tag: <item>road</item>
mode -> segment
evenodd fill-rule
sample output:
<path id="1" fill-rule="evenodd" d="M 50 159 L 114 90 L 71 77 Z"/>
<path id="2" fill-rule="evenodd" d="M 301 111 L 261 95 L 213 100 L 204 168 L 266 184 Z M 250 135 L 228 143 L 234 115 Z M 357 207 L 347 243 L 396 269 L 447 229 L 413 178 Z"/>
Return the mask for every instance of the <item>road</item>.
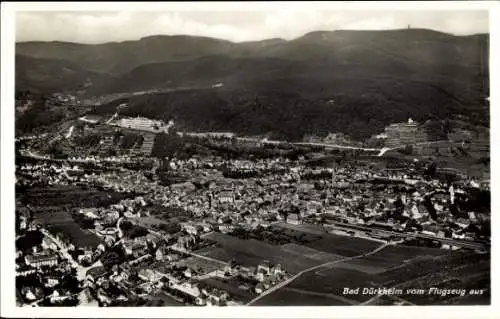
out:
<path id="1" fill-rule="evenodd" d="M 192 256 L 196 257 L 210 261 L 219 263 L 222 265 L 226 265 L 227 263 L 223 261 L 219 260 L 209 257 L 197 254 L 193 252 L 182 249 L 179 248 L 173 245 L 168 247 L 171 248 L 171 249 L 182 253 L 188 254 Z"/>
<path id="2" fill-rule="evenodd" d="M 302 271 L 282 282 L 278 284 L 267 290 L 258 296 L 247 303 L 247 306 L 251 305 L 265 296 L 280 289 L 284 287 L 305 273 L 310 272 L 323 267 L 327 267 L 336 264 L 356 259 L 360 258 L 374 254 L 383 249 L 389 245 L 391 245 L 387 243 L 385 243 L 370 252 L 351 257 L 347 257 L 342 259 L 328 262 L 308 268 Z"/>
<path id="3" fill-rule="evenodd" d="M 65 248 L 59 240 L 48 231 L 42 227 L 41 232 L 44 236 L 45 236 L 49 238 L 58 246 L 59 250 L 66 259 L 71 263 L 73 267 L 75 267 L 79 266 L 78 264 L 68 252 L 67 248 Z"/>
<path id="4" fill-rule="evenodd" d="M 122 230 L 120 226 L 120 225 L 124 218 L 122 217 L 120 217 L 117 222 L 117 225 L 116 225 L 118 232 L 120 240 L 122 237 L 123 239 L 123 235 L 124 235 Z"/>
<path id="5" fill-rule="evenodd" d="M 347 149 L 353 150 L 372 151 L 382 151 L 378 148 L 368 148 L 352 146 L 333 144 L 322 143 L 304 142 L 292 142 L 276 140 L 260 139 L 252 138 L 236 137 L 237 140 L 251 142 L 256 142 L 264 144 L 287 144 L 301 146 L 317 146 L 330 148 Z"/>
<path id="6" fill-rule="evenodd" d="M 67 139 L 71 137 L 74 130 L 74 126 L 71 126 L 68 132 L 65 136 L 66 140 Z"/>
<path id="7" fill-rule="evenodd" d="M 112 163 L 116 163 L 118 162 L 107 159 L 101 159 L 97 160 L 91 159 L 86 160 L 80 159 L 58 159 L 47 156 L 34 153 L 30 150 L 20 150 L 20 152 L 22 156 L 40 160 L 44 160 L 53 162 L 74 163 L 94 163 L 98 162 L 103 163 L 111 162 Z M 120 160 L 120 163 L 133 163 L 133 161 L 131 160 Z"/>
<path id="8" fill-rule="evenodd" d="M 62 254 L 71 264 L 77 271 L 77 279 L 81 281 L 85 280 L 87 270 L 93 267 L 100 266 L 103 264 L 99 261 L 101 260 L 96 261 L 93 265 L 86 267 L 84 267 L 77 262 L 73 258 L 69 253 L 67 249 L 62 245 L 62 243 L 45 229 L 41 229 L 42 234 L 43 234 L 48 237 L 58 246 L 59 250 Z"/>

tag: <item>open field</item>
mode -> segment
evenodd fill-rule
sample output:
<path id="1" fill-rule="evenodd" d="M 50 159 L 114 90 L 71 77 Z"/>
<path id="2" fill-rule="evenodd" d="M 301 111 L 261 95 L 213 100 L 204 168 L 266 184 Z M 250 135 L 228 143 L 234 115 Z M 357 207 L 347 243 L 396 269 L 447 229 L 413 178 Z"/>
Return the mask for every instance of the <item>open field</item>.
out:
<path id="1" fill-rule="evenodd" d="M 39 207 L 56 206 L 62 208 L 69 208 L 73 207 L 84 208 L 106 206 L 118 203 L 120 200 L 134 196 L 134 194 L 121 193 L 110 191 L 104 191 L 93 189 L 84 189 L 72 186 L 66 186 L 62 187 L 58 187 L 30 188 L 26 190 L 19 196 L 24 205 L 29 205 L 33 207 Z"/>
<path id="2" fill-rule="evenodd" d="M 257 301 L 253 306 L 341 306 L 355 304 L 357 303 L 345 298 L 331 294 L 312 292 L 294 288 L 285 287 L 276 292 L 268 295 Z"/>
<path id="3" fill-rule="evenodd" d="M 441 289 L 464 289 L 468 292 L 464 296 L 444 294 L 404 295 L 403 298 L 417 305 L 424 305 L 429 303 L 436 304 L 447 304 L 455 302 L 464 303 L 485 304 L 489 304 L 490 300 L 490 260 L 485 256 L 478 256 L 474 259 L 472 259 L 463 264 L 451 262 L 448 267 L 429 273 L 424 276 L 408 281 L 401 285 L 402 288 L 421 288 L 427 290 L 431 287 L 435 287 Z M 483 290 L 478 296 L 469 294 L 470 289 L 477 290 Z"/>
<path id="4" fill-rule="evenodd" d="M 360 295 L 344 295 L 343 290 L 344 288 L 375 287 L 371 282 L 371 276 L 363 271 L 341 267 L 334 268 L 322 268 L 318 271 L 314 272 L 309 272 L 304 274 L 291 283 L 288 287 L 316 293 L 322 293 L 331 294 L 359 302 L 367 301 L 371 296 Z"/>
<path id="5" fill-rule="evenodd" d="M 71 215 L 67 211 L 63 210 L 58 207 L 42 207 L 44 208 L 34 209 L 33 210 L 35 213 L 33 217 L 33 220 L 40 223 L 44 225 L 61 224 L 73 222 Z"/>
<path id="6" fill-rule="evenodd" d="M 342 256 L 336 255 L 322 251 L 321 251 L 304 246 L 296 244 L 290 243 L 292 244 L 286 244 L 280 246 L 283 251 L 291 252 L 292 253 L 299 254 L 308 258 L 309 258 L 324 262 L 332 261 L 332 256 L 334 256 L 338 259 L 344 258 Z"/>
<path id="7" fill-rule="evenodd" d="M 272 226 L 274 226 L 296 232 L 301 233 L 305 233 L 318 235 L 322 235 L 328 232 L 325 229 L 319 225 L 305 224 L 296 225 L 280 222 Z"/>
<path id="8" fill-rule="evenodd" d="M 139 225 L 145 227 L 149 227 L 153 225 L 157 225 L 165 223 L 165 221 L 153 216 L 145 216 L 141 217 L 135 217 L 130 220 L 132 220 Z"/>
<path id="9" fill-rule="evenodd" d="M 350 269 L 358 270 L 365 273 L 372 274 L 380 273 L 386 271 L 391 268 L 400 266 L 400 265 L 411 262 L 413 260 L 417 257 L 430 257 L 450 254 L 450 251 L 436 248 L 419 247 L 409 246 L 388 246 L 375 254 L 364 257 L 351 260 L 334 265 L 334 268 L 344 267 Z M 323 267 L 318 273 L 322 271 L 326 271 L 327 267 Z"/>
<path id="10" fill-rule="evenodd" d="M 280 223 L 275 225 L 287 231 L 285 232 L 304 233 L 314 236 L 309 240 L 305 241 L 302 245 L 321 251 L 342 256 L 349 257 L 356 256 L 371 251 L 380 245 L 380 243 L 366 239 L 348 236 L 335 235 L 324 232 L 322 228 L 306 225 L 293 225 Z"/>
<path id="11" fill-rule="evenodd" d="M 490 300 L 490 260 L 489 255 L 469 252 L 449 252 L 444 250 L 415 247 L 388 246 L 375 254 L 335 264 L 329 267 L 322 267 L 315 271 L 305 273 L 286 286 L 272 293 L 258 301 L 255 305 L 325 305 L 325 298 L 338 297 L 339 302 L 356 304 L 366 302 L 370 305 L 399 303 L 423 305 L 438 304 L 488 304 Z M 359 287 L 362 292 L 362 288 L 395 288 L 402 289 L 403 293 L 396 296 L 386 297 L 377 297 L 373 294 L 369 295 L 358 294 L 348 295 L 343 294 L 344 288 L 355 289 Z M 483 294 L 479 296 L 466 294 L 465 296 L 432 294 L 427 293 L 431 287 L 449 289 L 484 290 Z M 409 294 L 406 289 L 424 289 L 425 294 Z M 307 301 L 298 299 L 291 290 L 300 291 L 302 296 L 307 296 Z"/>
<path id="12" fill-rule="evenodd" d="M 305 246 L 330 253 L 336 254 L 348 257 L 356 256 L 361 254 L 366 253 L 381 245 L 379 242 L 372 241 L 360 238 L 343 236 L 339 235 L 330 234 L 322 235 L 322 239 L 317 241 L 305 244 Z"/>
<path id="13" fill-rule="evenodd" d="M 95 249 L 98 245 L 102 243 L 102 240 L 94 234 L 88 231 L 81 228 L 74 222 L 70 222 L 68 223 L 52 225 L 48 226 L 49 231 L 53 234 L 61 233 L 63 237 L 69 239 L 67 240 L 76 247 L 89 247 Z"/>
<path id="14" fill-rule="evenodd" d="M 102 242 L 101 239 L 89 231 L 81 228 L 71 217 L 70 213 L 57 207 L 44 207 L 40 209 L 34 209 L 34 220 L 43 225 L 54 235 L 59 233 L 71 243 L 78 247 L 90 247 L 95 248 Z"/>
<path id="15" fill-rule="evenodd" d="M 304 255 L 299 251 L 292 251 L 289 246 L 285 247 L 273 245 L 255 240 L 244 240 L 236 238 L 232 236 L 219 233 L 212 233 L 206 237 L 216 242 L 215 246 L 209 247 L 196 251 L 198 254 L 225 261 L 228 261 L 234 258 L 240 263 L 246 266 L 256 266 L 263 261 L 267 260 L 275 264 L 279 263 L 284 267 L 285 271 L 292 273 L 296 273 L 302 270 L 328 261 L 332 261 L 340 259 L 339 255 L 325 254 L 320 252 L 311 254 L 316 255 L 315 259 Z"/>

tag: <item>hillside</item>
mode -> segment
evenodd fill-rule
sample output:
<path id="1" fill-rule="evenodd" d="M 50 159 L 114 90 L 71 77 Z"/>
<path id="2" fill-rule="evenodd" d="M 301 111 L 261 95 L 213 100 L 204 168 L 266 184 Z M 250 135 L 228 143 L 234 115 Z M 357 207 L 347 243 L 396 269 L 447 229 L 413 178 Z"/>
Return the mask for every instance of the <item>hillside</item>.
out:
<path id="1" fill-rule="evenodd" d="M 223 40 L 209 38 L 178 35 L 179 36 L 154 36 L 146 37 L 136 41 L 115 42 L 91 45 L 55 41 L 51 42 L 25 42 L 16 44 L 16 53 L 37 58 L 63 59 L 79 64 L 83 69 L 106 72 L 113 74 L 123 73 L 143 64 L 161 62 L 195 59 L 203 56 L 224 53 L 233 47 L 234 43 Z"/>
<path id="2" fill-rule="evenodd" d="M 397 60 L 414 63 L 473 65 L 482 64 L 487 70 L 488 64 L 488 35 L 462 36 L 455 36 L 430 30 L 414 29 L 378 31 L 315 31 L 293 40 L 273 39 L 237 43 L 224 40 L 202 37 L 178 35 L 172 36 L 150 36 L 135 41 L 115 42 L 100 44 L 80 44 L 56 41 L 52 42 L 22 42 L 16 44 L 16 53 L 37 58 L 62 59 L 77 63 L 84 69 L 117 74 L 127 72 L 143 64 L 188 60 L 211 55 L 224 55 L 234 57 L 271 57 L 310 61 L 311 56 L 324 61 L 335 59 L 348 63 L 363 58 L 374 58 L 365 53 L 375 53 L 375 57 L 384 56 Z"/>
<path id="3" fill-rule="evenodd" d="M 163 92 L 130 98 L 131 107 L 125 112 L 164 119 L 173 117 L 187 129 L 206 130 L 233 130 L 244 133 L 272 133 L 291 138 L 298 138 L 306 133 L 317 131 L 321 133 L 340 131 L 361 139 L 378 132 L 384 125 L 412 117 L 417 120 L 440 119 L 459 117 L 474 124 L 489 125 L 489 106 L 485 100 L 489 95 L 489 35 L 458 36 L 427 30 L 407 29 L 386 31 L 316 31 L 290 41 L 279 39 L 238 43 L 210 38 L 186 36 L 152 36 L 135 41 L 89 45 L 55 42 L 30 42 L 17 44 L 17 53 L 29 55 L 34 58 L 16 61 L 16 69 L 31 71 L 18 72 L 17 87 L 35 86 L 40 84 L 64 90 L 85 86 L 85 95 L 92 96 L 158 89 Z M 104 107 L 99 112 L 114 111 L 112 106 Z M 68 68 L 73 71 L 71 76 L 63 77 Z M 70 63 L 72 67 L 62 66 L 60 60 Z M 93 85 L 85 85 L 90 77 Z"/>
<path id="4" fill-rule="evenodd" d="M 259 94 L 245 89 L 196 89 L 136 96 L 126 99 L 130 107 L 121 110 L 121 114 L 132 116 L 138 115 L 166 120 L 174 118 L 177 128 L 192 131 L 232 131 L 245 134 L 261 134 L 272 133 L 273 138 L 300 139 L 304 134 L 313 133 L 325 136 L 330 132 L 344 132 L 360 140 L 383 131 L 384 126 L 390 123 L 404 121 L 411 117 L 419 121 L 430 119 L 445 119 L 465 113 L 471 123 L 488 125 L 488 116 L 483 116 L 488 108 L 482 110 L 479 106 L 469 110 L 450 99 L 447 95 L 427 84 L 405 83 L 389 80 L 384 82 L 385 90 L 377 93 L 361 93 L 373 84 L 373 81 L 362 82 L 358 80 L 337 79 L 331 82 L 340 90 L 335 93 L 310 92 L 307 94 L 294 90 L 293 83 L 269 82 L 258 89 Z M 120 100 L 112 103 L 94 108 L 93 113 L 102 114 L 113 113 L 117 105 L 125 101 Z M 394 86 L 399 89 L 394 93 Z"/>
<path id="5" fill-rule="evenodd" d="M 16 89 L 20 91 L 29 89 L 44 92 L 76 91 L 89 89 L 93 86 L 101 86 L 112 81 L 111 75 L 86 70 L 76 63 L 61 59 L 43 58 L 35 58 L 16 54 L 15 62 Z"/>

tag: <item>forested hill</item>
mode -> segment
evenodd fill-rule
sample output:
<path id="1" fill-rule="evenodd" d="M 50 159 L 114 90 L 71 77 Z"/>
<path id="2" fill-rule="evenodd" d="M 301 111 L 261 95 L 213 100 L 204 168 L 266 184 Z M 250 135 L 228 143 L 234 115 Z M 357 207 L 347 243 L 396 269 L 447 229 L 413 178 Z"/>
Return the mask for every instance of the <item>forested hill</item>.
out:
<path id="1" fill-rule="evenodd" d="M 458 118 L 474 124 L 488 125 L 489 106 L 485 98 L 489 96 L 489 36 L 484 34 L 469 36 L 459 36 L 423 29 L 406 29 L 385 31 L 316 31 L 290 41 L 279 39 L 238 43 L 217 39 L 188 36 L 155 36 L 133 41 L 92 45 L 58 42 L 30 42 L 17 44 L 15 52 L 30 58 L 16 58 L 16 85 L 18 89 L 34 88 L 45 90 L 79 91 L 87 96 L 99 96 L 112 93 L 157 90 L 169 93 L 155 93 L 131 98 L 128 113 L 165 119 L 173 117 L 188 129 L 220 129 L 251 133 L 269 133 L 293 137 L 313 131 L 326 132 L 341 131 L 360 139 L 380 131 L 384 125 L 412 117 L 416 120 Z M 96 112 L 103 112 L 109 108 L 104 107 Z"/>

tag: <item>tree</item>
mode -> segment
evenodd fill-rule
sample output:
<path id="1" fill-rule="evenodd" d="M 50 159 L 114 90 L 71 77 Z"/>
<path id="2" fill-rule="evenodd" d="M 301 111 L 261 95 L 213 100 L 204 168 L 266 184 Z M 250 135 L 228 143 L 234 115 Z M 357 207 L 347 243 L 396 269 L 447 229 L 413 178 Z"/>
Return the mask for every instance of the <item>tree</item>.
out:
<path id="1" fill-rule="evenodd" d="M 53 143 L 49 148 L 48 151 L 54 158 L 59 159 L 67 158 L 67 154 L 66 154 L 64 149 L 62 145 L 61 144 L 56 142 L 57 143 Z"/>
<path id="2" fill-rule="evenodd" d="M 404 148 L 399 151 L 401 153 L 405 155 L 411 155 L 413 153 L 413 149 L 412 145 L 406 145 Z"/>
<path id="3" fill-rule="evenodd" d="M 437 169 L 437 164 L 434 162 L 430 162 L 432 163 L 428 164 L 424 170 L 424 175 L 431 177 L 434 177 Z"/>

